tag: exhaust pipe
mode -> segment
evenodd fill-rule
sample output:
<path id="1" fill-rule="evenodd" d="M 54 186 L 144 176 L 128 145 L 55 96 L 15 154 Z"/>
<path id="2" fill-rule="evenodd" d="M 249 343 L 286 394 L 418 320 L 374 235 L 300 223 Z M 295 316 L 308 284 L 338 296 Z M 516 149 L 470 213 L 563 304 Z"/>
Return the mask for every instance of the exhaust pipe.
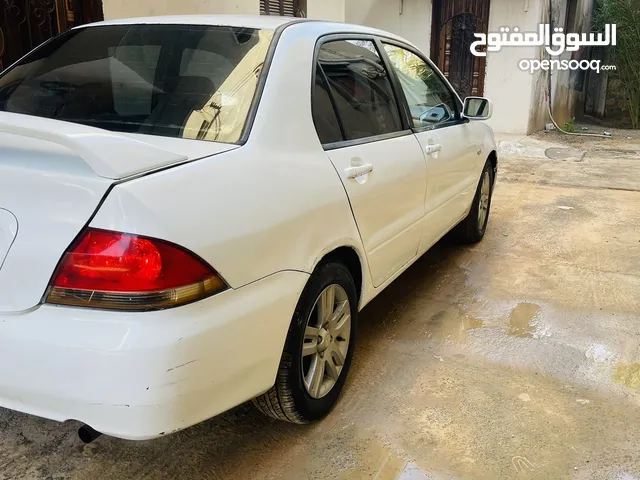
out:
<path id="1" fill-rule="evenodd" d="M 78 429 L 78 436 L 83 443 L 88 444 L 92 442 L 102 435 L 102 433 L 95 430 L 91 427 L 85 424 Z"/>

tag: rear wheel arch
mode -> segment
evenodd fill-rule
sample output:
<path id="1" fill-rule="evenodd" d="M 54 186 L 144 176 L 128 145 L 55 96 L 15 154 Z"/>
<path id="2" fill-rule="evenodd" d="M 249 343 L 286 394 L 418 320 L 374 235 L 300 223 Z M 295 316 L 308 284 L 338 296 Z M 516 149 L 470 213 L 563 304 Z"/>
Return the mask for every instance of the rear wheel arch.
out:
<path id="1" fill-rule="evenodd" d="M 349 271 L 354 281 L 359 301 L 361 300 L 363 292 L 363 284 L 364 272 L 362 259 L 356 249 L 350 246 L 341 246 L 325 254 L 318 263 L 318 265 L 334 261 L 343 264 Z"/>
<path id="2" fill-rule="evenodd" d="M 497 152 L 494 150 L 492 150 L 489 155 L 487 160 L 491 163 L 494 172 L 493 179 L 494 184 L 496 179 L 497 173 L 498 163 Z"/>

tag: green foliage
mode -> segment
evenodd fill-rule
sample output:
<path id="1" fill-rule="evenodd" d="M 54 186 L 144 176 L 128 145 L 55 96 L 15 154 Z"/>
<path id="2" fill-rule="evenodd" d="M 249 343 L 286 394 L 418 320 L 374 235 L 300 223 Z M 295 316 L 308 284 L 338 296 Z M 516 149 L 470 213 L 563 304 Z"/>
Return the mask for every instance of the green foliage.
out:
<path id="1" fill-rule="evenodd" d="M 595 23 L 597 30 L 602 30 L 605 24 L 617 24 L 617 46 L 612 48 L 612 54 L 611 63 L 617 67 L 617 74 L 622 86 L 629 110 L 633 128 L 640 128 L 640 0 L 599 0 L 596 12 Z"/>
<path id="2" fill-rule="evenodd" d="M 563 130 L 567 132 L 572 133 L 576 132 L 577 130 L 575 123 L 575 118 L 572 118 L 567 121 L 563 127 Z"/>

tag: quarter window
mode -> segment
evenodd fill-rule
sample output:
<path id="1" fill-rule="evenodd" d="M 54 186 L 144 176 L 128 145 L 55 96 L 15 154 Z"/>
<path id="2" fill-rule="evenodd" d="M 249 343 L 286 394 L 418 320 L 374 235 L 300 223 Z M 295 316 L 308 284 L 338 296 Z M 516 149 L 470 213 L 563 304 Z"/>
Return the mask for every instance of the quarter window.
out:
<path id="1" fill-rule="evenodd" d="M 384 44 L 385 50 L 398 77 L 409 107 L 413 126 L 417 128 L 437 126 L 457 118 L 457 105 L 453 94 L 441 78 L 432 67 L 413 52 L 391 44 Z"/>
<path id="2" fill-rule="evenodd" d="M 329 92 L 332 97 L 347 140 L 354 140 L 401 131 L 402 127 L 398 108 L 387 70 L 373 42 L 368 40 L 341 40 L 324 43 L 318 53 L 318 63 L 329 85 Z M 320 123 L 316 118 L 316 126 Z"/>

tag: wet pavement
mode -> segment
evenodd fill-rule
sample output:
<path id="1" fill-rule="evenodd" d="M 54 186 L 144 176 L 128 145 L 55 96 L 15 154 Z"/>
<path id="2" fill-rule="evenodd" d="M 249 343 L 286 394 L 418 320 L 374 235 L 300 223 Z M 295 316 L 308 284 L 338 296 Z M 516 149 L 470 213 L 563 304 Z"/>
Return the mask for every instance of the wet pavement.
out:
<path id="1" fill-rule="evenodd" d="M 83 446 L 74 434 L 78 425 L 60 424 L 0 409 L 0 479 L 308 479 L 448 480 L 459 479 L 640 479 L 640 153 L 640 139 L 571 143 L 586 154 L 545 157 L 526 154 L 533 149 L 548 150 L 547 139 L 532 139 L 510 150 L 521 157 L 502 158 L 487 238 L 477 246 L 460 248 L 444 240 L 406 272 L 362 312 L 359 342 L 350 377 L 339 405 L 327 419 L 313 426 L 295 426 L 266 419 L 247 405 L 178 434 L 152 441 L 136 443 L 102 437 L 92 444 Z"/>

